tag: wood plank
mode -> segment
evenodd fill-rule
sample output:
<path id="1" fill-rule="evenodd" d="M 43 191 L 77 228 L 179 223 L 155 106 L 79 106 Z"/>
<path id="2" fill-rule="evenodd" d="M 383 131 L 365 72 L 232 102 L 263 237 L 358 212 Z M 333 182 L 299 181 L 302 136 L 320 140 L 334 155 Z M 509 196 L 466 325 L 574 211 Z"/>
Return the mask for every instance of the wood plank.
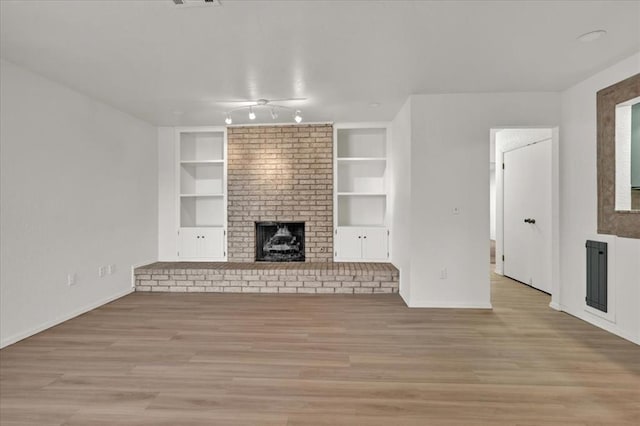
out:
<path id="1" fill-rule="evenodd" d="M 494 310 L 408 309 L 398 295 L 290 295 L 286 297 L 245 294 L 168 294 L 134 293 L 0 351 L 0 423 L 4 425 L 115 425 L 386 425 L 463 424 L 575 425 L 594 424 L 637 425 L 640 418 L 640 347 L 570 316 L 547 308 L 550 296 L 495 274 L 492 278 Z"/>

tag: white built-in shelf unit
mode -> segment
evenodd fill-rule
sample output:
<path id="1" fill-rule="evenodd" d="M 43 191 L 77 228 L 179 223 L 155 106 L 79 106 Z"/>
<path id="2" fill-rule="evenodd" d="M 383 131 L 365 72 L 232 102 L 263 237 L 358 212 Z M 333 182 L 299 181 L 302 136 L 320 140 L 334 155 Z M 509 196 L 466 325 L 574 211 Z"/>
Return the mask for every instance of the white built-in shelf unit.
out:
<path id="1" fill-rule="evenodd" d="M 353 128 L 337 128 L 336 135 L 336 181 L 335 188 L 336 192 L 337 226 L 342 227 L 353 226 L 386 227 L 387 187 L 386 177 L 387 171 L 387 127 L 355 127 Z"/>
<path id="2" fill-rule="evenodd" d="M 196 227 L 224 227 L 226 219 L 226 180 L 225 135 L 224 131 L 182 131 L 178 132 L 179 142 L 179 177 L 180 228 Z"/>

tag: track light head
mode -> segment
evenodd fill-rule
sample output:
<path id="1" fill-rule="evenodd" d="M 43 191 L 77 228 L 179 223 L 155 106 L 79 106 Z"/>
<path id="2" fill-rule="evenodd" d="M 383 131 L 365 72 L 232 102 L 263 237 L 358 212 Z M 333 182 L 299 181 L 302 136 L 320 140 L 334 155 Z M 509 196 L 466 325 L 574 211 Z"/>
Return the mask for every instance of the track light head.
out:
<path id="1" fill-rule="evenodd" d="M 225 123 L 228 125 L 232 124 L 233 121 L 230 115 L 231 114 L 227 114 L 225 119 Z"/>
<path id="2" fill-rule="evenodd" d="M 273 120 L 277 119 L 278 117 L 278 113 L 276 109 L 274 108 L 272 108 L 271 111 L 271 116 Z"/>
<path id="3" fill-rule="evenodd" d="M 296 110 L 295 112 L 294 119 L 296 123 L 300 123 L 302 120 L 302 114 L 300 110 Z"/>
<path id="4" fill-rule="evenodd" d="M 250 107 L 249 110 L 249 119 L 251 120 L 255 120 L 256 116 L 256 114 L 254 112 L 252 107 Z"/>

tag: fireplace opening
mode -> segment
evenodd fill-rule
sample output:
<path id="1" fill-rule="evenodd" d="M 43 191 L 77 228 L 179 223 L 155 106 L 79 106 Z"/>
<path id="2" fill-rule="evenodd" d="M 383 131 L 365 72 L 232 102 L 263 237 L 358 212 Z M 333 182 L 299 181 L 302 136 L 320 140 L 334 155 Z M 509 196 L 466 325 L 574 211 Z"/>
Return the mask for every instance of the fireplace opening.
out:
<path id="1" fill-rule="evenodd" d="M 255 237 L 256 235 L 256 261 L 279 262 L 305 262 L 304 234 L 305 222 L 256 222 Z"/>

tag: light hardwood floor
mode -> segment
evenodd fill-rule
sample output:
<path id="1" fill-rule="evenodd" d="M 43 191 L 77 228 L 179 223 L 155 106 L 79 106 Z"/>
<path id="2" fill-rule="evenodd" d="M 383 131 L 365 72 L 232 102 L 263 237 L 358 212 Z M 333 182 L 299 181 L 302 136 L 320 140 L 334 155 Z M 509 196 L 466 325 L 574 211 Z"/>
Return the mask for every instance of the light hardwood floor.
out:
<path id="1" fill-rule="evenodd" d="M 493 310 L 407 309 L 398 295 L 355 296 L 211 294 L 133 294 L 0 351 L 0 418 L 2 425 L 53 424 L 88 425 L 381 425 L 477 425 L 481 424 L 556 425 L 640 425 L 640 347 L 572 317 L 548 308 L 549 296 L 512 281 L 493 276 Z"/>

